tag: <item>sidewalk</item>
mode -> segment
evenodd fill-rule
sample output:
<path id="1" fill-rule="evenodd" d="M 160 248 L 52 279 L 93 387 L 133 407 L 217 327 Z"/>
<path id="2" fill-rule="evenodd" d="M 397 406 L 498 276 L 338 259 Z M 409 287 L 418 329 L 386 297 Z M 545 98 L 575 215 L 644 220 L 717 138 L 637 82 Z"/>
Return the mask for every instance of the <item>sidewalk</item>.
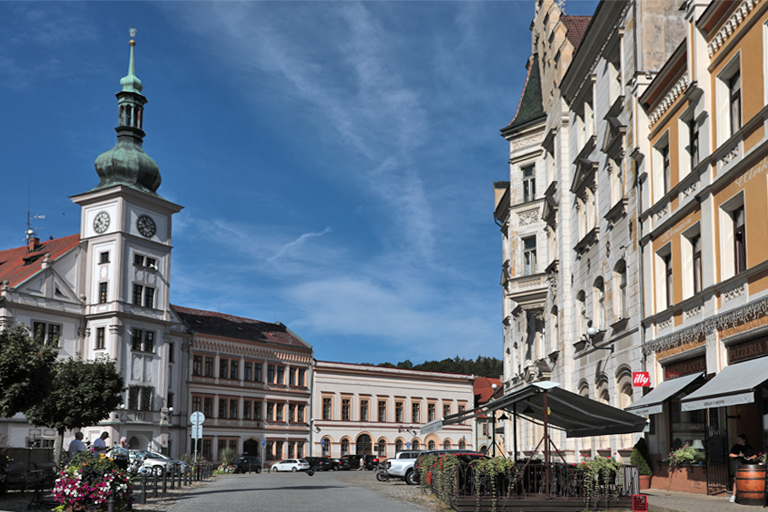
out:
<path id="1" fill-rule="evenodd" d="M 730 494 L 722 494 L 715 496 L 709 496 L 700 494 L 677 492 L 662 490 L 651 489 L 641 492 L 648 496 L 648 508 L 649 512 L 725 512 L 733 510 L 743 511 L 745 512 L 751 510 L 757 512 L 763 509 L 761 507 L 740 505 L 736 503 L 729 503 Z"/>

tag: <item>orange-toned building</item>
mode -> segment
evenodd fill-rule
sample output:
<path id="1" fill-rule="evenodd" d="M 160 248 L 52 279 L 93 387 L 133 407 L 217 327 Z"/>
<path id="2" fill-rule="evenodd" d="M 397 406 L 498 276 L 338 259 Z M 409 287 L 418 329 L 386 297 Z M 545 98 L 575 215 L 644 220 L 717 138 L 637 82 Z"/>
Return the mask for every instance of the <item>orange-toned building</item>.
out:
<path id="1" fill-rule="evenodd" d="M 657 486 L 713 494 L 730 489 L 730 471 L 727 454 L 737 435 L 744 433 L 758 452 L 768 448 L 768 230 L 768 106 L 768 2 L 757 0 L 738 1 L 686 2 L 685 14 L 689 27 L 687 36 L 639 99 L 648 117 L 645 123 L 652 149 L 646 156 L 639 179 L 641 188 L 640 237 L 644 292 L 644 355 L 655 389 L 644 398 L 643 412 L 653 419 L 650 436 Z M 691 471 L 685 482 L 678 482 L 663 461 L 670 451 L 686 444 L 699 447 L 706 457 L 706 468 Z"/>

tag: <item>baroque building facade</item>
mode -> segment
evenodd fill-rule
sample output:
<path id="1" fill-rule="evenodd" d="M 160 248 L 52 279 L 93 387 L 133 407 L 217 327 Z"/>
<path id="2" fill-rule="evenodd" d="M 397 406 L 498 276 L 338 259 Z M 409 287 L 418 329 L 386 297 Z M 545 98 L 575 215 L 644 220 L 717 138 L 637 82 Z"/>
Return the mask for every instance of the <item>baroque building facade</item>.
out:
<path id="1" fill-rule="evenodd" d="M 183 451 L 186 438 L 186 408 L 174 399 L 182 395 L 185 381 L 184 362 L 189 336 L 170 306 L 169 297 L 170 288 L 172 216 L 183 208 L 157 194 L 161 181 L 158 165 L 143 150 L 143 115 L 146 99 L 141 93 L 143 85 L 134 72 L 134 40 L 130 44 L 129 72 L 121 81 L 122 90 L 117 93 L 119 118 L 116 146 L 96 159 L 95 165 L 100 181 L 94 188 L 71 198 L 81 209 L 80 234 L 41 242 L 30 229 L 27 246 L 0 252 L 0 319 L 3 328 L 25 325 L 40 342 L 55 347 L 61 358 L 81 356 L 89 361 L 105 356 L 114 359 L 127 387 L 123 398 L 124 406 L 98 425 L 84 429 L 85 440 L 93 441 L 105 430 L 115 442 L 125 436 L 133 448 L 150 449 L 178 455 Z M 55 432 L 29 425 L 22 415 L 0 420 L 0 434 L 7 437 L 9 446 L 51 446 Z"/>
<path id="2" fill-rule="evenodd" d="M 503 252 L 505 392 L 513 391 L 535 380 L 554 380 L 568 390 L 620 408 L 628 407 L 640 393 L 632 385 L 632 372 L 643 371 L 641 277 L 637 227 L 637 177 L 642 171 L 649 145 L 646 128 L 639 128 L 638 118 L 644 116 L 636 98 L 684 37 L 684 19 L 672 2 L 602 1 L 591 17 L 567 16 L 555 1 L 537 0 L 532 29 L 532 50 L 526 82 L 516 117 L 501 133 L 510 143 L 510 183 L 507 193 L 497 183 L 495 213 L 503 234 Z M 555 440 L 569 458 L 615 454 L 628 460 L 636 436 L 620 435 L 570 440 L 555 432 Z M 517 455 L 530 456 L 540 437 L 542 428 L 518 419 L 518 424 L 507 427 L 507 448 L 519 447 Z M 519 210 L 525 209 L 527 170 L 531 164 L 535 170 L 537 220 L 530 232 L 520 229 Z M 528 246 L 526 238 L 536 233 L 537 280 L 527 277 Z M 505 268 L 512 269 L 506 282 Z"/>

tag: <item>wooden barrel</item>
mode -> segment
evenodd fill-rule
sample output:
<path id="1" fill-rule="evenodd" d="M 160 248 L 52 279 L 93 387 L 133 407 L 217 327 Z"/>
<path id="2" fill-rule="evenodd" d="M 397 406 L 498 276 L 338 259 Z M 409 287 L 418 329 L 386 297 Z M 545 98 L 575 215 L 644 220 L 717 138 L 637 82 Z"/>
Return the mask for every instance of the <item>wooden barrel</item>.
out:
<path id="1" fill-rule="evenodd" d="M 754 465 L 743 465 L 738 468 L 736 476 L 737 498 L 739 504 L 763 506 L 765 497 L 765 484 L 766 470 L 764 466 Z"/>

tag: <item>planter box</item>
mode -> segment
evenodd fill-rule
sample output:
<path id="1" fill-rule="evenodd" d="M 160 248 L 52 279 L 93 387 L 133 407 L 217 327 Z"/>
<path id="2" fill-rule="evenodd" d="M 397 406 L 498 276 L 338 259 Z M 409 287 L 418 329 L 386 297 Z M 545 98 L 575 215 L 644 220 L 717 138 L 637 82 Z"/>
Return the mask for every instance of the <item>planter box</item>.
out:
<path id="1" fill-rule="evenodd" d="M 696 465 L 694 466 L 685 466 L 671 467 L 665 464 L 660 464 L 658 469 L 654 472 L 652 480 L 652 488 L 657 489 L 681 492 L 697 493 L 706 495 L 707 491 L 707 480 L 705 467 Z"/>

